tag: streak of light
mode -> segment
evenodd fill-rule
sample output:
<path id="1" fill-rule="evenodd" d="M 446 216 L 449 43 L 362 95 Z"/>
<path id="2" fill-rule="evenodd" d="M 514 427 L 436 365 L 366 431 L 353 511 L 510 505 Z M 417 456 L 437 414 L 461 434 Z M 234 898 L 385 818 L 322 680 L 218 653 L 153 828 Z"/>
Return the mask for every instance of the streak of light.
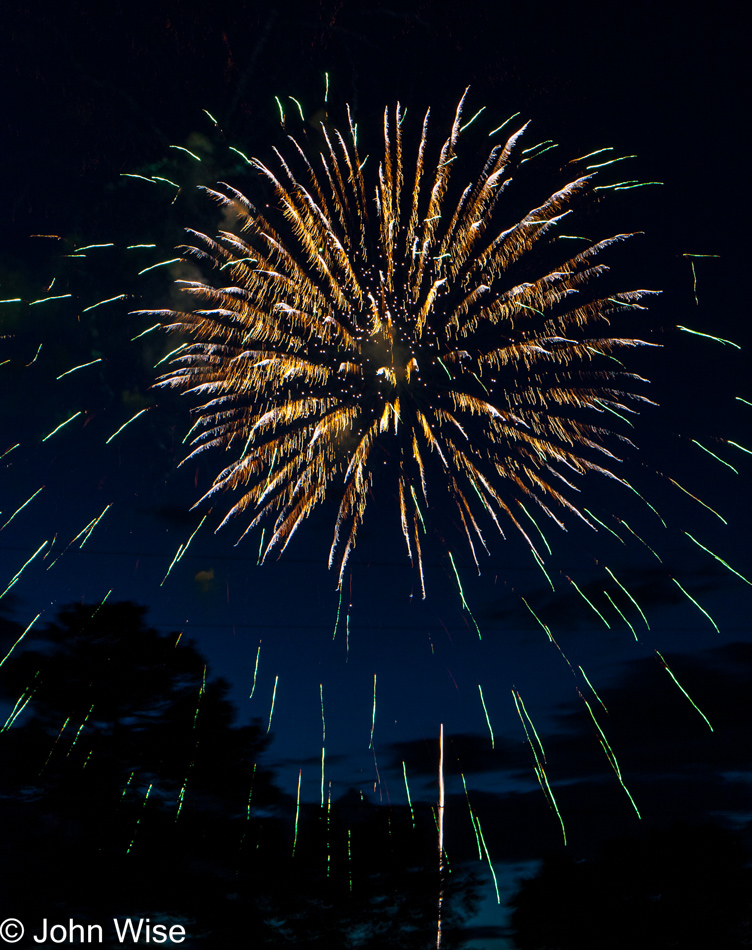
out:
<path id="1" fill-rule="evenodd" d="M 699 441 L 692 439 L 692 443 L 696 445 L 712 457 L 731 470 L 738 475 L 739 473 L 737 469 L 714 453 L 709 449 L 702 445 Z"/>
<path id="2" fill-rule="evenodd" d="M 251 691 L 249 695 L 249 699 L 252 699 L 255 691 L 256 685 L 259 662 L 261 646 L 261 641 L 259 641 L 259 645 L 257 651 L 254 670 L 252 687 Z"/>
<path id="3" fill-rule="evenodd" d="M 408 803 L 411 815 L 412 825 L 413 829 L 415 829 L 415 817 L 413 808 L 411 798 L 406 771 L 406 765 L 403 759 L 402 765 L 403 767 L 403 775 L 407 798 Z"/>
<path id="4" fill-rule="evenodd" d="M 186 148 L 176 145 L 169 145 L 168 148 L 179 150 L 187 154 L 197 161 L 197 162 L 201 162 L 201 158 L 193 152 Z"/>
<path id="5" fill-rule="evenodd" d="M 492 749 L 494 749 L 495 742 L 494 735 L 489 716 L 483 695 L 481 686 L 482 685 L 478 684 L 479 693 L 485 716 L 489 730 L 491 738 Z"/>
<path id="6" fill-rule="evenodd" d="M 630 792 L 625 784 L 615 755 L 607 740 L 605 735 L 590 705 L 583 695 L 579 693 L 599 734 L 599 740 L 608 760 L 614 771 L 620 784 L 625 792 L 638 818 L 642 818 L 637 806 Z"/>
<path id="7" fill-rule="evenodd" d="M 441 947 L 442 927 L 442 912 L 445 868 L 444 855 L 444 814 L 445 800 L 444 769 L 443 722 L 440 726 L 439 759 L 438 781 L 439 785 L 438 821 L 439 881 L 438 915 L 437 924 L 437 949 Z"/>
<path id="8" fill-rule="evenodd" d="M 710 339 L 725 345 L 729 345 L 739 350 L 741 349 L 741 346 L 732 341 L 688 328 L 681 325 L 677 325 L 677 328 L 682 331 L 698 336 Z"/>
<path id="9" fill-rule="evenodd" d="M 461 777 L 469 810 L 471 821 L 475 835 L 479 860 L 483 861 L 483 855 L 480 838 L 475 816 L 470 802 L 464 773 L 461 772 Z"/>
<path id="10" fill-rule="evenodd" d="M 457 583 L 463 607 L 469 615 L 473 623 L 478 634 L 479 639 L 482 639 L 480 630 L 476 621 L 466 601 L 459 576 L 451 551 L 448 552 L 448 553 Z"/>
<path id="11" fill-rule="evenodd" d="M 717 561 L 725 567 L 732 573 L 744 581 L 748 585 L 752 586 L 752 583 L 745 577 L 729 565 L 726 561 L 696 540 L 692 535 L 685 531 L 685 533 L 694 543 L 713 557 Z"/>
<path id="12" fill-rule="evenodd" d="M 545 754 L 542 744 L 532 721 L 525 707 L 520 692 L 513 688 L 512 693 L 516 709 L 522 724 L 525 734 L 534 756 L 534 770 L 540 786 L 550 806 L 557 816 L 561 827 L 564 844 L 567 843 L 565 826 L 554 795 L 550 785 L 544 768 L 545 760 Z M 531 730 L 537 742 L 538 749 L 531 738 Z"/>
<path id="13" fill-rule="evenodd" d="M 721 520 L 724 525 L 729 523 L 716 511 L 696 496 L 690 492 L 673 479 L 669 477 L 669 481 L 670 481 L 683 492 L 703 506 Z M 728 443 L 733 445 L 736 443 Z"/>
<path id="14" fill-rule="evenodd" d="M 106 304 L 112 302 L 128 298 L 126 294 L 120 294 L 120 295 L 101 301 L 90 306 L 81 311 L 83 313 L 87 312 Z"/>
<path id="15" fill-rule="evenodd" d="M 297 794 L 296 809 L 294 829 L 294 838 L 292 850 L 292 856 L 294 859 L 297 841 L 300 806 L 300 798 L 302 774 L 302 768 L 300 768 L 297 789 Z"/>
<path id="16" fill-rule="evenodd" d="M 34 305 L 55 300 L 71 298 L 73 294 L 63 294 L 39 299 L 34 301 L 29 301 L 29 306 Z"/>
<path id="17" fill-rule="evenodd" d="M 17 645 L 21 642 L 37 620 L 38 620 L 41 615 L 40 611 L 34 618 L 23 632 L 13 644 L 7 653 L 0 662 L 0 668 L 4 663 L 10 657 Z"/>
<path id="18" fill-rule="evenodd" d="M 133 421 L 143 414 L 148 411 L 150 407 L 146 407 L 138 412 L 127 421 L 106 440 L 105 444 L 108 444 Z"/>
<path id="19" fill-rule="evenodd" d="M 565 575 L 575 589 L 582 598 L 600 618 L 608 629 L 611 629 L 611 626 L 601 613 L 571 578 Z"/>
<path id="20" fill-rule="evenodd" d="M 614 608 L 629 627 L 635 639 L 635 640 L 639 642 L 638 637 L 634 628 L 632 624 L 614 601 L 608 592 L 604 590 L 605 595 L 611 603 Z"/>
<path id="21" fill-rule="evenodd" d="M 129 854 L 135 841 L 138 828 L 140 824 L 141 818 L 152 788 L 154 783 L 150 783 L 145 794 L 144 800 L 142 804 L 142 811 L 137 820 L 133 836 L 125 854 Z"/>
<path id="22" fill-rule="evenodd" d="M 488 850 L 482 831 L 480 820 L 476 815 L 475 820 L 477 824 L 478 833 L 494 883 L 497 899 L 497 904 L 500 904 L 500 895 L 496 876 L 490 857 Z"/>
<path id="23" fill-rule="evenodd" d="M 627 596 L 637 609 L 642 617 L 648 630 L 650 629 L 650 626 L 645 615 L 637 602 L 631 594 L 617 578 L 609 568 L 604 566 L 607 572 L 619 587 Z"/>
<path id="24" fill-rule="evenodd" d="M 68 375 L 78 370 L 95 364 L 103 361 L 101 357 L 86 363 L 78 365 L 68 370 L 56 377 L 56 380 L 59 380 Z"/>
<path id="25" fill-rule="evenodd" d="M 160 585 L 163 586 L 169 575 L 172 569 L 183 557 L 193 539 L 200 529 L 208 517 L 208 512 L 201 520 L 198 525 L 192 533 L 186 543 L 179 546 L 178 550 L 171 563 Z"/>
<path id="26" fill-rule="evenodd" d="M 45 540 L 34 553 L 27 560 L 14 576 L 4 591 L 0 595 L 0 599 L 6 594 L 17 581 L 25 569 L 43 549 L 49 541 Z"/>
<path id="27" fill-rule="evenodd" d="M 43 443 L 49 439 L 59 431 L 66 425 L 82 414 L 81 409 L 79 411 L 67 419 L 59 425 L 46 436 L 42 440 Z"/>
<path id="28" fill-rule="evenodd" d="M 707 724 L 711 732 L 714 732 L 713 728 L 708 719 L 692 699 L 687 692 L 681 685 L 663 657 L 660 652 L 656 650 L 656 653 L 664 667 L 671 677 L 675 684 L 686 698 Z"/>
<path id="29" fill-rule="evenodd" d="M 711 623 L 717 633 L 720 633 L 720 630 L 716 623 L 709 613 L 700 605 L 696 599 L 692 597 L 678 581 L 674 578 L 672 578 L 673 581 L 679 589 L 700 611 Z"/>
<path id="30" fill-rule="evenodd" d="M 156 268 L 169 265 L 175 263 L 182 261 L 182 258 L 176 258 L 174 259 L 166 260 L 147 267 L 140 271 L 139 271 L 137 276 L 140 276 Z"/>
<path id="31" fill-rule="evenodd" d="M 590 681 L 581 665 L 577 667 L 579 669 L 585 681 L 604 710 L 608 715 L 608 710 L 605 704 Z"/>
<path id="32" fill-rule="evenodd" d="M 43 485 L 26 500 L 8 519 L 0 528 L 2 530 L 15 518 L 18 513 L 22 510 L 43 490 L 45 486 Z"/>
<path id="33" fill-rule="evenodd" d="M 275 702 L 277 688 L 279 676 L 277 675 L 275 679 L 268 723 L 267 728 L 267 735 L 270 731 L 271 725 Z"/>
<path id="34" fill-rule="evenodd" d="M 375 726 L 376 708 L 376 697 L 377 675 L 374 673 L 373 682 L 373 693 L 372 716 L 371 730 L 370 734 L 369 749 L 373 747 L 373 738 Z"/>

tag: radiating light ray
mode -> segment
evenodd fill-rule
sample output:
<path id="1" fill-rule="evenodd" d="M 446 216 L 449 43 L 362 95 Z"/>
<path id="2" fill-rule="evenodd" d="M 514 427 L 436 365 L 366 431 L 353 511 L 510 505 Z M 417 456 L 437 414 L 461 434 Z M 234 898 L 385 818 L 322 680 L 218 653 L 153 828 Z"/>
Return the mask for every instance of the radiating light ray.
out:
<path id="1" fill-rule="evenodd" d="M 294 837 L 292 851 L 292 857 L 294 858 L 297 844 L 300 804 L 300 799 L 302 775 L 302 766 L 299 770 L 299 774 L 297 788 L 296 809 L 294 827 Z"/>
<path id="2" fill-rule="evenodd" d="M 2 531 L 16 516 L 18 514 L 46 487 L 43 484 L 39 489 L 30 496 L 6 521 L 0 528 Z"/>
<path id="3" fill-rule="evenodd" d="M 679 582 L 674 578 L 671 579 L 679 589 L 697 608 L 711 623 L 717 633 L 721 633 L 719 627 L 711 616 L 698 602 L 695 598 L 691 596 Z"/>
<path id="4" fill-rule="evenodd" d="M 371 731 L 370 732 L 369 749 L 373 747 L 373 738 L 375 725 L 376 709 L 376 695 L 377 677 L 374 673 L 373 682 L 373 692 L 372 715 Z"/>
<path id="5" fill-rule="evenodd" d="M 112 440 L 124 430 L 127 426 L 149 410 L 150 407 L 146 407 L 138 412 L 127 421 L 106 440 L 105 444 L 109 444 Z"/>
<path id="6" fill-rule="evenodd" d="M 645 402 L 615 354 L 646 341 L 601 334 L 614 312 L 637 309 L 650 290 L 618 291 L 605 298 L 577 294 L 606 268 L 592 261 L 602 249 L 630 237 L 622 233 L 588 246 L 515 287 L 508 274 L 541 241 L 553 240 L 560 220 L 578 207 L 580 193 L 592 192 L 593 173 L 567 183 L 512 227 L 494 211 L 516 165 L 554 146 L 550 139 L 522 149 L 523 126 L 493 148 L 480 175 L 457 200 L 448 184 L 458 159 L 457 140 L 484 112 L 463 120 L 464 96 L 435 167 L 428 163 L 428 117 L 423 123 L 413 176 L 402 141 L 405 109 L 384 111 L 384 150 L 375 191 L 366 180 L 354 122 L 344 134 L 324 123 L 320 154 L 309 157 L 293 138 L 288 159 L 276 152 L 274 169 L 254 157 L 243 157 L 273 190 L 274 200 L 258 210 L 240 192 L 223 185 L 207 194 L 234 215 L 238 228 L 213 237 L 191 232 L 199 246 L 185 249 L 184 261 L 196 256 L 230 275 L 231 286 L 221 288 L 196 280 L 180 281 L 193 303 L 184 311 L 155 311 L 169 331 L 182 332 L 192 341 L 166 357 L 171 367 L 159 383 L 208 398 L 196 411 L 201 422 L 191 440 L 193 452 L 232 446 L 233 456 L 205 497 L 240 488 L 224 522 L 243 513 L 250 528 L 274 525 L 264 536 L 262 561 L 275 549 L 280 552 L 335 485 L 343 486 L 329 560 L 341 583 L 372 493 L 375 458 L 390 458 L 408 557 L 423 581 L 421 538 L 427 532 L 426 513 L 447 509 L 436 503 L 424 508 L 431 481 L 437 494 L 446 493 L 477 564 L 476 543 L 488 548 L 476 511 L 504 536 L 509 521 L 534 551 L 516 508 L 521 506 L 550 550 L 549 542 L 530 505 L 536 503 L 563 528 L 559 513 L 587 520 L 566 495 L 579 489 L 568 479 L 593 471 L 620 480 L 600 463 L 616 458 L 606 445 L 615 436 L 588 414 L 608 409 L 621 422 L 633 401 Z M 591 364 L 599 356 L 620 367 L 593 375 Z M 494 378 L 500 370 L 516 383 L 511 389 Z M 275 96 L 283 126 L 286 110 Z"/>
<path id="7" fill-rule="evenodd" d="M 10 657 L 17 645 L 21 642 L 37 620 L 38 620 L 41 615 L 41 611 L 33 619 L 14 643 L 4 657 L 0 661 L 0 668 L 4 663 Z"/>
<path id="8" fill-rule="evenodd" d="M 574 581 L 567 575 L 565 575 L 577 592 L 581 597 L 599 617 L 608 629 L 612 629 L 610 625 L 599 610 L 595 606 L 592 602 L 582 591 Z"/>
<path id="9" fill-rule="evenodd" d="M 83 410 L 80 410 L 74 414 L 59 425 L 46 436 L 42 440 L 42 442 L 45 442 L 62 429 L 66 425 L 82 414 Z"/>
<path id="10" fill-rule="evenodd" d="M 481 686 L 482 685 L 478 684 L 479 693 L 485 716 L 491 737 L 491 741 L 492 749 L 494 749 L 494 743 L 495 743 L 493 730 L 491 724 L 489 716 L 484 699 Z"/>
<path id="11" fill-rule="evenodd" d="M 692 699 L 687 692 L 678 681 L 675 675 L 671 670 L 661 653 L 657 650 L 655 651 L 661 662 L 664 668 L 669 674 L 675 684 L 693 707 L 703 719 L 708 726 L 712 733 L 714 730 L 708 719 Z"/>
<path id="12" fill-rule="evenodd" d="M 684 533 L 699 547 L 705 551 L 732 573 L 744 581 L 748 585 L 752 586 L 752 583 L 745 577 L 728 564 L 728 563 L 698 541 L 688 532 Z"/>
<path id="13" fill-rule="evenodd" d="M 253 677 L 252 687 L 251 691 L 249 695 L 249 700 L 253 698 L 256 686 L 260 655 L 261 645 L 261 641 L 259 641 L 259 645 L 257 651 L 255 662 Z"/>
<path id="14" fill-rule="evenodd" d="M 27 566 L 32 562 L 48 543 L 46 539 L 34 553 L 27 560 L 13 577 L 8 585 L 0 596 L 1 599 L 16 583 Z"/>
<path id="15" fill-rule="evenodd" d="M 403 771 L 403 775 L 407 798 L 408 803 L 410 811 L 412 824 L 413 829 L 415 829 L 415 817 L 413 808 L 411 798 L 408 782 L 406 771 L 406 765 L 404 759 L 402 762 Z"/>
<path id="16" fill-rule="evenodd" d="M 96 303 L 82 310 L 81 312 L 85 313 L 95 309 L 108 303 L 117 301 L 127 299 L 127 294 L 121 294 Z M 114 246 L 113 244 L 108 246 Z"/>
<path id="17" fill-rule="evenodd" d="M 268 734 L 270 732 L 272 719 L 274 708 L 277 688 L 279 676 L 277 675 L 275 679 L 268 722 L 266 733 Z"/>
<path id="18" fill-rule="evenodd" d="M 76 371 L 87 367 L 103 361 L 101 357 L 86 363 L 75 366 L 56 377 L 56 380 L 59 380 L 72 373 Z"/>
<path id="19" fill-rule="evenodd" d="M 677 324 L 678 329 L 693 335 L 707 338 L 725 345 L 730 345 L 740 351 L 741 346 L 732 341 L 688 328 Z"/>
<path id="20" fill-rule="evenodd" d="M 637 602 L 632 595 L 623 584 L 619 581 L 611 570 L 604 565 L 604 568 L 614 581 L 630 600 L 639 612 L 648 630 L 650 629 L 650 626 L 645 615 Z"/>
<path id="21" fill-rule="evenodd" d="M 698 446 L 705 452 L 722 464 L 738 475 L 739 473 L 737 469 L 714 453 L 695 439 L 691 439 L 692 443 Z"/>

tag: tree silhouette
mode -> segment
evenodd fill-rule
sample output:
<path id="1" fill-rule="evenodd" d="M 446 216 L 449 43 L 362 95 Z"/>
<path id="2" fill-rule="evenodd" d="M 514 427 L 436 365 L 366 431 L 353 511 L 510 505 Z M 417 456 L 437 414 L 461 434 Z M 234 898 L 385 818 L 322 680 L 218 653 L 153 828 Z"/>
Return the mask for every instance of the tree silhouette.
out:
<path id="1" fill-rule="evenodd" d="M 712 947 L 727 950 L 749 946 L 752 935 L 752 876 L 739 843 L 729 832 L 713 827 L 676 827 L 670 830 L 654 831 L 642 840 L 622 839 L 609 843 L 595 860 L 581 861 L 559 856 L 545 860 L 537 876 L 524 882 L 513 902 L 515 908 L 512 917 L 516 946 L 523 950 L 639 950 L 707 950 Z"/>
<path id="2" fill-rule="evenodd" d="M 183 946 L 223 947 L 250 939 L 254 946 L 361 947 L 425 948 L 435 943 L 438 878 L 435 831 L 429 807 L 417 808 L 415 827 L 407 810 L 374 806 L 353 792 L 325 808 L 303 804 L 294 837 L 295 803 L 273 786 L 270 771 L 260 761 L 269 741 L 257 724 L 237 726 L 226 682 L 212 677 L 194 645 L 173 634 L 165 637 L 145 624 L 145 608 L 125 603 L 68 607 L 24 650 L 16 651 L 1 669 L 0 689 L 16 704 L 0 736 L 0 814 L 3 829 L 0 858 L 5 877 L 0 895 L 1 910 L 28 923 L 27 943 L 43 919 L 109 924 L 112 917 L 149 917 L 152 923 L 182 923 L 190 939 Z M 460 923 L 478 898 L 473 880 L 458 872 L 445 900 L 444 948 L 462 946 Z M 113 929 L 103 935 L 116 945 Z"/>

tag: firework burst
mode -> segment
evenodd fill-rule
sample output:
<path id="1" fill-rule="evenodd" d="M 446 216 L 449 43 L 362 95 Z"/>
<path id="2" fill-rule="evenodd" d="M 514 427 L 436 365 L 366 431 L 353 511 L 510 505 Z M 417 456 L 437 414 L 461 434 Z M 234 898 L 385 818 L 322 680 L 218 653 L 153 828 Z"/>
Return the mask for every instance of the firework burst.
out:
<path id="1" fill-rule="evenodd" d="M 511 226 L 504 222 L 503 198 L 526 155 L 518 144 L 526 126 L 492 149 L 478 177 L 459 193 L 450 189 L 462 127 L 463 96 L 436 163 L 429 162 L 429 114 L 425 116 L 414 162 L 406 161 L 400 105 L 384 113 L 383 152 L 374 181 L 368 185 L 352 117 L 346 135 L 321 125 L 322 145 L 315 158 L 291 136 L 291 159 L 278 154 L 279 172 L 254 159 L 251 163 L 272 188 L 273 201 L 261 209 L 229 185 L 208 192 L 237 226 L 214 239 L 194 231 L 185 255 L 213 267 L 215 282 L 181 281 L 195 305 L 183 312 L 159 311 L 164 326 L 188 335 L 159 385 L 177 388 L 198 399 L 191 457 L 213 447 L 232 455 L 204 499 L 230 489 L 237 493 L 223 522 L 244 514 L 248 531 L 269 520 L 273 525 L 263 552 L 283 551 L 302 522 L 329 496 L 339 503 L 329 561 L 342 576 L 375 488 L 393 498 L 410 558 L 419 569 L 424 597 L 421 536 L 447 502 L 476 559 L 488 526 L 520 533 L 538 557 L 522 518 L 531 503 L 562 528 L 566 517 L 589 518 L 572 500 L 578 478 L 592 472 L 616 478 L 614 444 L 628 441 L 600 420 L 634 410 L 640 377 L 627 373 L 614 353 L 645 342 L 610 334 L 610 316 L 643 308 L 639 301 L 652 291 L 603 292 L 601 251 L 631 235 L 619 234 L 589 245 L 572 256 L 559 250 L 573 242 L 555 240 L 565 215 L 594 188 L 594 172 L 572 180 Z"/>

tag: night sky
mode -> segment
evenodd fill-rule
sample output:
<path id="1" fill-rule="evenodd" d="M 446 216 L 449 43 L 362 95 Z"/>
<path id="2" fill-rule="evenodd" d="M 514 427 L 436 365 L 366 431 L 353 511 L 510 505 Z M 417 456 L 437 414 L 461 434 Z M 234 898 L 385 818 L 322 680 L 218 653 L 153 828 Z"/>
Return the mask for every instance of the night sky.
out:
<path id="1" fill-rule="evenodd" d="M 405 805 L 404 765 L 414 800 L 436 802 L 439 725 L 446 735 L 448 855 L 457 862 L 473 860 L 475 843 L 460 773 L 481 821 L 504 899 L 544 855 L 562 851 L 561 826 L 535 780 L 534 759 L 511 694 L 517 689 L 547 752 L 547 773 L 567 830 L 567 853 L 589 857 L 611 837 L 713 819 L 750 844 L 750 679 L 752 672 L 749 493 L 752 397 L 746 354 L 752 344 L 744 289 L 748 246 L 744 196 L 749 150 L 749 82 L 743 55 L 744 31 L 729 5 L 443 2 L 155 3 L 26 3 L 5 15 L 0 47 L 3 76 L 0 301 L 2 342 L 3 418 L 0 441 L 3 457 L 0 574 L 3 588 L 45 540 L 47 544 L 4 598 L 1 656 L 38 612 L 37 631 L 70 602 L 133 601 L 148 606 L 150 625 L 194 639 L 214 674 L 228 678 L 240 721 L 256 718 L 274 736 L 264 759 L 285 794 L 319 802 L 324 694 L 326 775 L 334 799 L 354 789 L 376 803 Z M 426 551 L 426 601 L 404 552 L 395 499 L 375 498 L 347 573 L 341 599 L 327 563 L 334 511 L 325 508 L 310 518 L 281 559 L 258 567 L 258 531 L 236 546 L 242 527 L 200 532 L 165 580 L 171 561 L 203 517 L 192 505 L 211 485 L 212 461 L 177 467 L 190 421 L 185 399 L 153 392 L 154 366 L 172 346 L 158 334 L 130 341 L 150 324 L 130 311 L 178 305 L 172 283 L 185 265 L 146 268 L 175 257 L 184 227 L 217 229 L 218 215 L 194 186 L 223 180 L 253 192 L 253 177 L 230 146 L 267 160 L 284 141 L 275 95 L 283 103 L 290 129 L 302 128 L 293 96 L 310 115 L 343 125 L 348 102 L 374 153 L 384 105 L 402 102 L 412 136 L 429 105 L 437 148 L 468 85 L 468 117 L 485 105 L 481 131 L 467 135 L 465 173 L 480 168 L 488 132 L 516 111 L 531 122 L 530 143 L 554 139 L 557 159 L 543 164 L 537 201 L 549 196 L 566 161 L 608 145 L 615 155 L 637 155 L 625 177 L 664 184 L 610 194 L 580 222 L 592 239 L 631 229 L 645 232 L 611 260 L 624 286 L 663 290 L 635 332 L 662 346 L 630 360 L 660 407 L 645 407 L 629 435 L 639 447 L 621 469 L 666 522 L 627 490 L 588 475 L 581 486 L 595 515 L 622 517 L 645 543 L 571 525 L 554 536 L 550 586 L 522 542 L 492 538 L 478 574 L 466 549 L 455 552 L 466 610 L 449 560 L 439 547 Z M 497 906 L 487 864 L 477 864 L 488 890 L 473 946 L 503 947 L 506 916 Z M 618 589 L 606 567 L 628 588 L 646 615 L 630 612 L 635 634 L 611 609 L 608 628 L 567 579 L 605 612 Z M 597 712 L 641 821 L 608 761 L 583 699 Z M 84 544 L 68 542 L 111 504 Z M 740 348 L 677 330 L 677 325 L 735 342 Z M 146 414 L 106 445 L 106 440 L 137 411 Z M 675 478 L 728 523 L 669 483 Z M 193 150 L 204 158 L 200 167 L 170 145 Z M 730 565 L 731 571 L 691 541 L 687 532 Z M 159 176 L 182 185 L 148 182 L 127 175 Z M 673 683 L 656 649 L 699 710 Z M 559 650 L 525 604 L 550 628 Z M 39 496 L 6 522 L 41 485 Z M 42 439 L 79 410 L 59 434 Z"/>

